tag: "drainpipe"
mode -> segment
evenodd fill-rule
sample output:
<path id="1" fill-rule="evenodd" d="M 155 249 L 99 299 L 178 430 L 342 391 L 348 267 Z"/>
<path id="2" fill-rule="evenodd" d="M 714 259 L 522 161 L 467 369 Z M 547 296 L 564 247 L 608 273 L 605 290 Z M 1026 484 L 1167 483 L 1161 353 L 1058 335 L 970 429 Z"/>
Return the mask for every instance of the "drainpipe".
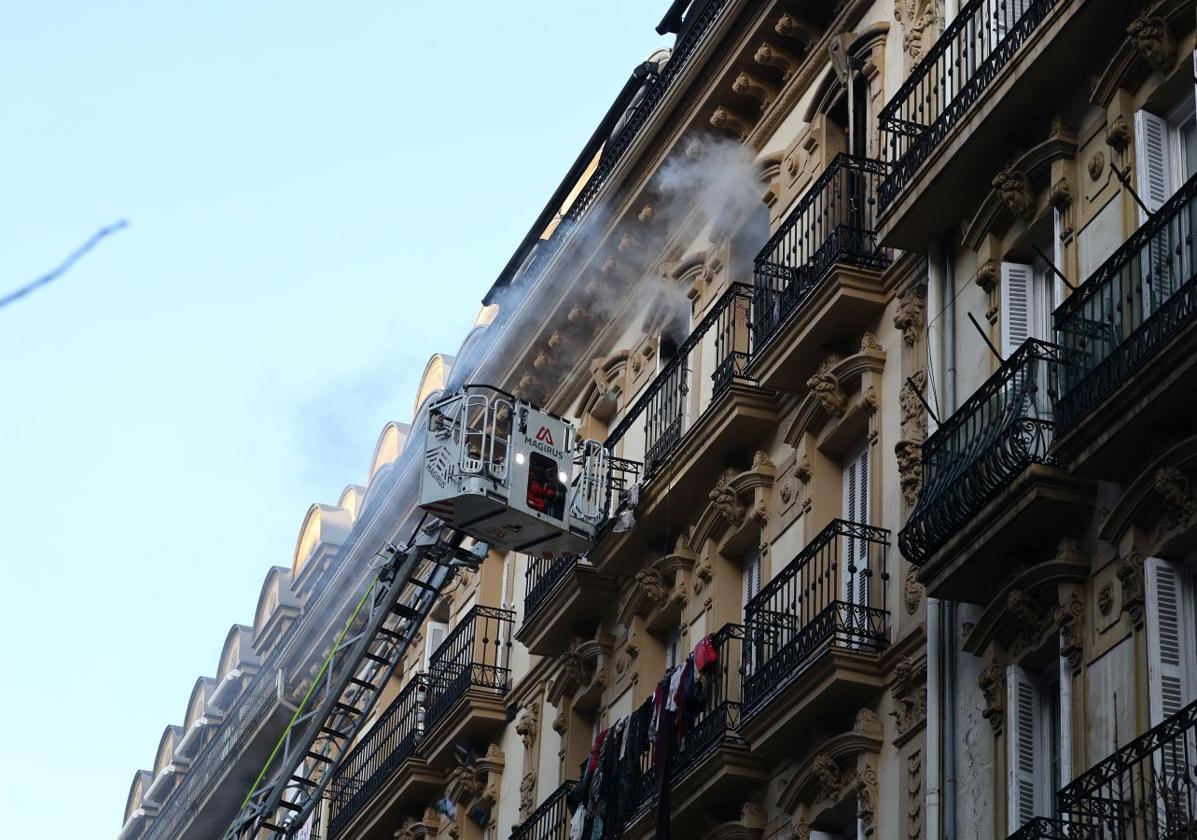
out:
<path id="1" fill-rule="evenodd" d="M 944 834 L 945 840 L 955 840 L 957 808 L 956 787 L 956 692 L 957 661 L 956 602 L 949 600 L 944 603 L 944 613 L 942 627 L 944 638 L 944 727 L 945 731 L 944 794 L 946 805 L 944 819 L 946 830 Z M 945 321 L 944 332 L 947 337 L 945 348 L 945 412 L 952 412 L 957 408 L 956 379 L 956 332 L 954 247 L 951 239 L 945 239 L 944 252 Z"/>
<path id="2" fill-rule="evenodd" d="M 928 597 L 927 602 L 927 703 L 926 788 L 926 816 L 927 836 L 929 840 L 940 840 L 941 774 L 942 699 L 941 678 L 941 626 L 942 606 L 939 599 Z M 935 388 L 942 390 L 943 351 L 944 347 L 942 320 L 935 316 L 943 310 L 943 270 L 933 254 L 928 260 L 928 346 L 931 370 L 936 374 Z M 942 403 L 942 393 L 931 399 L 932 403 Z"/>

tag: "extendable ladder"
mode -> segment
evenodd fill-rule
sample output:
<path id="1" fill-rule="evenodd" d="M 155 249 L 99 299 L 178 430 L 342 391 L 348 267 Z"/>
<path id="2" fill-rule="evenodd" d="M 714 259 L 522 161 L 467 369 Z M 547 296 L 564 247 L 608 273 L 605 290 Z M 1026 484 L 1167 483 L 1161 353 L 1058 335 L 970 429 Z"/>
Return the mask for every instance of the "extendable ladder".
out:
<path id="1" fill-rule="evenodd" d="M 480 557 L 459 547 L 463 536 L 434 519 L 430 525 L 421 524 L 406 548 L 387 547 L 390 558 L 360 600 L 241 807 L 241 811 L 224 835 L 225 840 L 280 840 L 294 835 L 308 820 L 367 721 L 370 712 L 422 626 L 447 580 L 459 565 L 477 566 Z"/>

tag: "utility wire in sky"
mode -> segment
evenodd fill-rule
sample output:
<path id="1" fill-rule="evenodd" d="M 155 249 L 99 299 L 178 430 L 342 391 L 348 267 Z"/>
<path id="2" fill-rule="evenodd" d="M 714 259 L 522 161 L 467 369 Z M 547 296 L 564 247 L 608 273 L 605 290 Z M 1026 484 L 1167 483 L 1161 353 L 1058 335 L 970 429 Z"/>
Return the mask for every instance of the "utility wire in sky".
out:
<path id="1" fill-rule="evenodd" d="M 20 288 L 0 298 L 0 309 L 56 279 L 67 271 L 82 257 L 98 244 L 101 240 L 110 235 L 125 229 L 128 225 L 127 220 L 121 220 L 99 230 L 71 254 L 58 267 Z"/>

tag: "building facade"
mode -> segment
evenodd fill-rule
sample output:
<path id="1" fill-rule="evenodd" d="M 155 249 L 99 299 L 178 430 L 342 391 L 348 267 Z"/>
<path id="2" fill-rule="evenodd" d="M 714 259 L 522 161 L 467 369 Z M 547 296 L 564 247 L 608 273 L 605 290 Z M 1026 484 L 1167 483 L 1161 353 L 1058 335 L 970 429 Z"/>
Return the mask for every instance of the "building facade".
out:
<path id="1" fill-rule="evenodd" d="M 567 418 L 615 454 L 619 513 L 586 556 L 540 558 L 496 551 L 451 583 L 336 776 L 306 837 L 561 840 L 568 837 L 838 838 L 1189 837 L 1197 824 L 1197 694 L 1191 381 L 1197 203 L 1193 0 L 782 0 L 676 0 L 658 28 L 675 42 L 636 68 L 485 299 L 475 327 L 455 356 L 430 360 L 410 424 L 386 426 L 365 483 L 306 515 L 291 566 L 268 573 L 252 626 L 232 629 L 213 679 L 198 680 L 181 725 L 166 728 L 152 768 L 133 777 L 121 839 L 211 838 L 223 833 L 369 580 L 371 557 L 413 529 L 429 404 L 465 382 L 487 382 Z M 657 700 L 684 673 L 677 711 Z"/>

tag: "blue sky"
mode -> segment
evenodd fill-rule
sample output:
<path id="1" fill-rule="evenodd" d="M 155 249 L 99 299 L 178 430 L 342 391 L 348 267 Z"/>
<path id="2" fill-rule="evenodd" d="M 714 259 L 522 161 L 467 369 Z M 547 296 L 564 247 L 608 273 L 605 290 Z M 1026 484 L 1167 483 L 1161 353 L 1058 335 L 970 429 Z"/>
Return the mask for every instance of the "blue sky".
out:
<path id="1" fill-rule="evenodd" d="M 484 294 L 636 63 L 664 41 L 652 31 L 667 2 L 524 0 L 515 3 L 47 2 L 8 5 L 0 34 L 0 295 L 48 271 L 102 225 L 128 218 L 131 227 L 103 242 L 60 280 L 0 311 L 0 523 L 3 527 L 0 624 L 9 652 L 0 693 L 0 724 L 9 759 L 0 764 L 5 835 L 17 838 L 114 838 L 134 770 L 149 766 L 164 725 L 180 722 L 196 677 L 214 674 L 223 637 L 234 622 L 249 622 L 266 568 L 289 563 L 302 516 L 312 501 L 334 502 L 346 483 L 363 483 L 374 443 L 384 421 L 409 419 L 415 386 L 430 353 L 456 350 Z"/>

